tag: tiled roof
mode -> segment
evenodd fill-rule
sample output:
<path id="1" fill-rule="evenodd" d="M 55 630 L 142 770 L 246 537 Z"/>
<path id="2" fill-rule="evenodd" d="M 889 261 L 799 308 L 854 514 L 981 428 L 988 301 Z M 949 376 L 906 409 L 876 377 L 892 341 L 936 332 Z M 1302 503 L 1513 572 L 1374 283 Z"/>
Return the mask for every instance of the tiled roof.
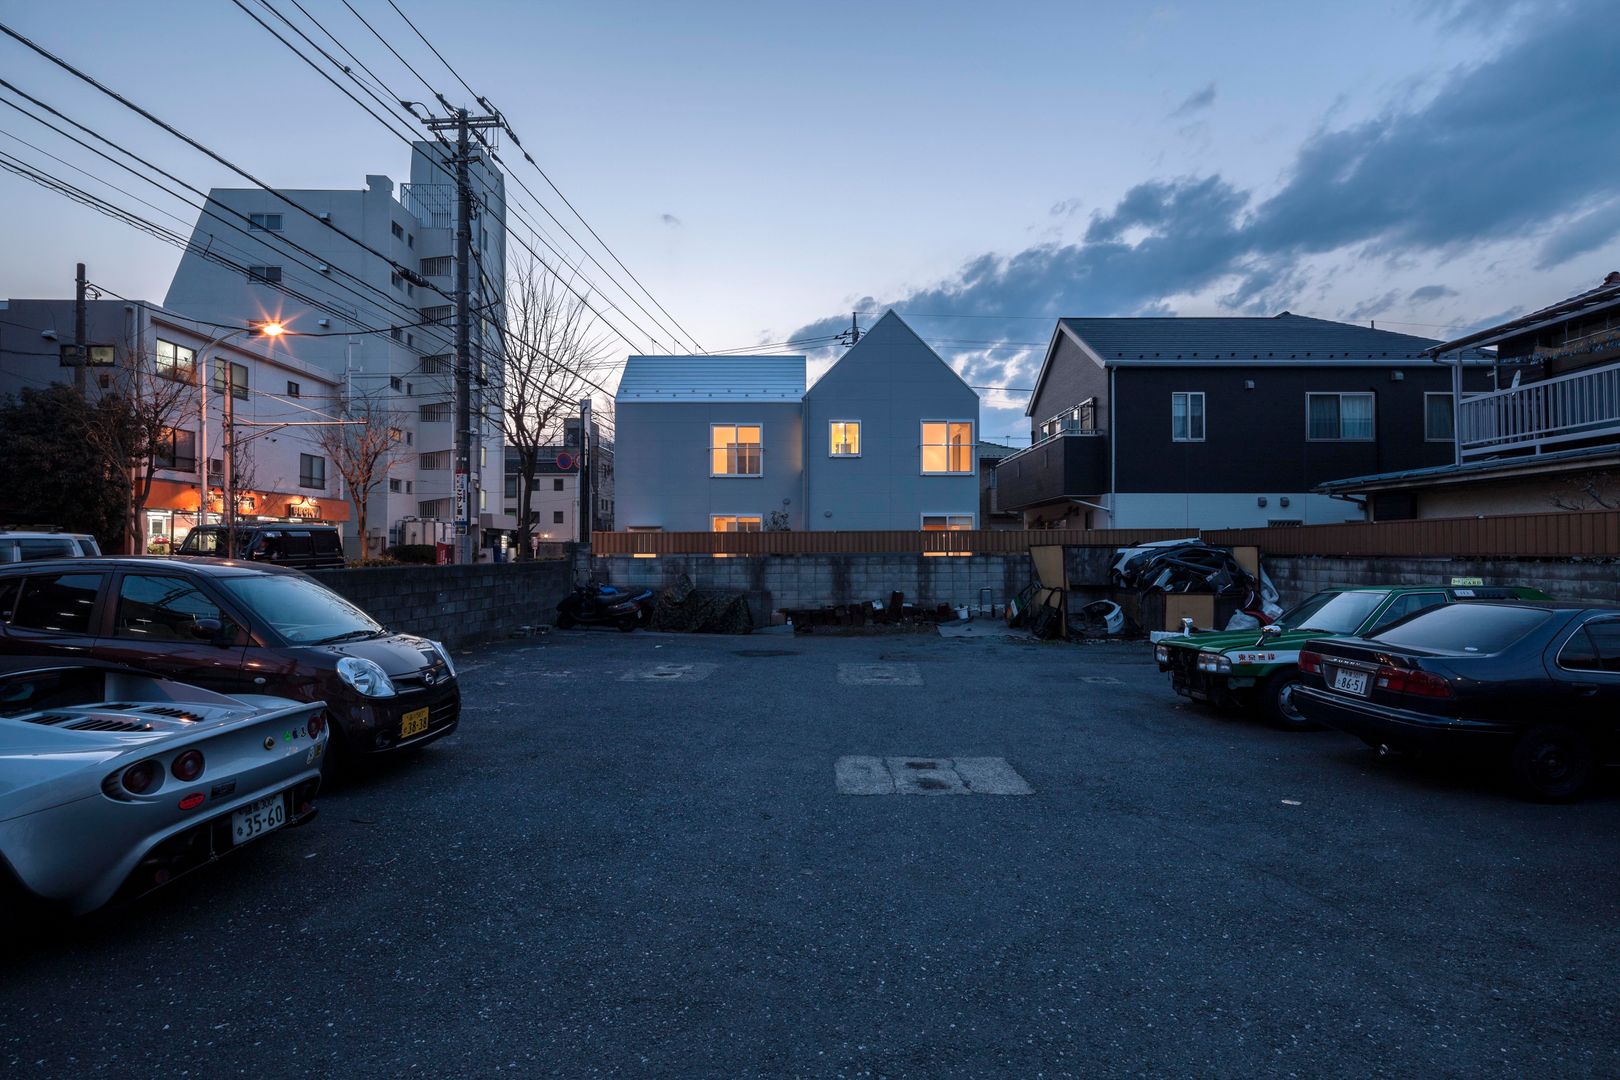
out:
<path id="1" fill-rule="evenodd" d="M 629 356 L 614 399 L 620 402 L 655 401 L 771 401 L 798 402 L 806 390 L 806 359 L 803 355 L 725 356 L 682 355 Z"/>
<path id="2" fill-rule="evenodd" d="M 1063 318 L 1061 324 L 1088 344 L 1106 362 L 1164 361 L 1263 362 L 1408 359 L 1425 360 L 1425 351 L 1440 343 L 1432 339 L 1283 312 L 1275 317 L 1150 318 Z"/>
<path id="3" fill-rule="evenodd" d="M 1455 340 L 1439 344 L 1434 351 L 1450 352 L 1460 347 L 1472 345 L 1489 345 L 1545 324 L 1562 322 L 1571 318 L 1620 305 L 1620 271 L 1607 274 L 1603 284 L 1506 322 L 1478 330 Z"/>

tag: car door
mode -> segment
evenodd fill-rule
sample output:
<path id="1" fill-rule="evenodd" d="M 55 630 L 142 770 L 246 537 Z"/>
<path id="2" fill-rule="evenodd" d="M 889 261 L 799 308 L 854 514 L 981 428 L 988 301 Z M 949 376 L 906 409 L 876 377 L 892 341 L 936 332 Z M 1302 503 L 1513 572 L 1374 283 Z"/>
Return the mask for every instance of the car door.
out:
<path id="1" fill-rule="evenodd" d="M 197 578 L 182 574 L 125 571 L 110 592 L 108 602 L 112 615 L 105 635 L 96 642 L 98 657 L 142 668 L 162 676 L 224 692 L 243 689 L 241 672 L 247 636 L 245 627 L 216 601 Z M 210 620 L 219 624 L 218 634 L 205 632 Z"/>
<path id="2" fill-rule="evenodd" d="M 55 570 L 24 575 L 9 599 L 10 611 L 0 628 L 0 650 L 12 655 L 62 656 L 90 654 L 94 646 L 98 599 L 104 593 L 110 574 L 106 571 L 80 570 Z M 16 581 L 16 577 L 7 577 L 7 583 Z"/>
<path id="3" fill-rule="evenodd" d="M 1596 614 L 1581 620 L 1558 647 L 1555 662 L 1549 668 L 1558 686 L 1566 714 L 1572 719 L 1578 719 L 1599 745 L 1599 750 L 1612 756 L 1620 746 L 1620 615 Z"/>

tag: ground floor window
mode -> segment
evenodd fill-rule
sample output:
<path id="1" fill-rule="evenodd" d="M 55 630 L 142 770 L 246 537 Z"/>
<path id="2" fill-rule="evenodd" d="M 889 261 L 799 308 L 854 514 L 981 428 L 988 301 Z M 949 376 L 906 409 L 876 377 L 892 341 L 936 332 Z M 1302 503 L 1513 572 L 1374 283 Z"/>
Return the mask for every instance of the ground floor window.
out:
<path id="1" fill-rule="evenodd" d="M 758 515 L 716 515 L 711 517 L 712 532 L 760 532 L 762 528 L 762 517 Z"/>
<path id="2" fill-rule="evenodd" d="M 921 526 L 923 531 L 961 531 L 972 530 L 974 526 L 975 514 L 923 514 Z"/>

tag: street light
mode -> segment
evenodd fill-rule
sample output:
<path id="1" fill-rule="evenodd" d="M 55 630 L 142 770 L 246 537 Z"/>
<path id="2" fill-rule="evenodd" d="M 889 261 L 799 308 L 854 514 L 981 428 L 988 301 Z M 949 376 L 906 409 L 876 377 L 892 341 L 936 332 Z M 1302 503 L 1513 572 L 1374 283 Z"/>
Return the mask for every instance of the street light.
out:
<path id="1" fill-rule="evenodd" d="M 198 373 L 200 399 L 199 449 L 200 449 L 198 527 L 206 524 L 209 486 L 208 481 L 208 453 L 207 430 L 208 418 L 209 352 L 236 336 L 258 334 L 275 339 L 287 332 L 284 324 L 276 319 L 242 328 L 230 330 L 211 339 L 200 352 L 201 368 Z M 225 465 L 223 483 L 225 496 L 223 510 L 225 525 L 225 558 L 234 554 L 234 513 L 231 471 L 224 453 L 230 449 L 229 419 L 222 432 L 226 445 L 222 450 L 222 461 Z M 232 411 L 230 404 L 233 382 L 228 376 L 226 381 L 227 419 Z"/>

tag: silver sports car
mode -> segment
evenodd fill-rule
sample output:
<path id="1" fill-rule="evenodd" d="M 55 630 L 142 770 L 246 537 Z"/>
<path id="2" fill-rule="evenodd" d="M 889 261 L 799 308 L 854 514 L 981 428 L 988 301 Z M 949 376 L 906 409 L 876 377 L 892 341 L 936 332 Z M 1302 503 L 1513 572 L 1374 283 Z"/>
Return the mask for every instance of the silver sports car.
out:
<path id="1" fill-rule="evenodd" d="M 254 695 L 228 696 L 109 664 L 57 658 L 0 658 L 0 886 L 80 914 L 140 895 L 275 830 L 311 819 L 327 740 L 325 705 Z"/>

